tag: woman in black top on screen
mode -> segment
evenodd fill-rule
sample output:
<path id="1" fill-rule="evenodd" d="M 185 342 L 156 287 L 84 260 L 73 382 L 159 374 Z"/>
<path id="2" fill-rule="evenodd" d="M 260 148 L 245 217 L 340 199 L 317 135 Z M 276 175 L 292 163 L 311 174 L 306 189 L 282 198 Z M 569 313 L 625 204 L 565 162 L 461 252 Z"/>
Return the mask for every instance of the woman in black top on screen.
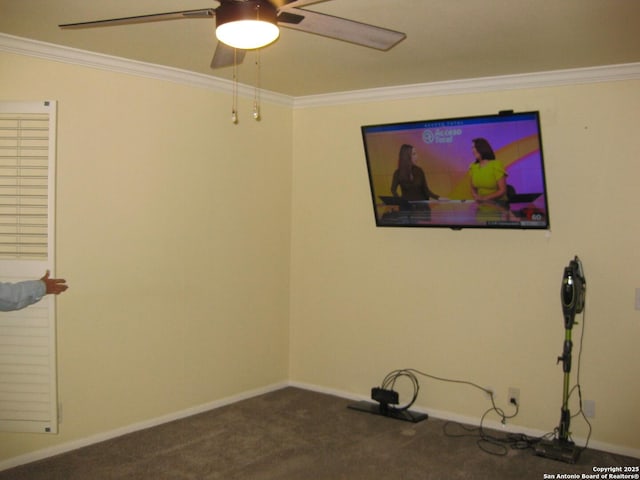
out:
<path id="1" fill-rule="evenodd" d="M 425 201 L 431 199 L 438 199 L 441 197 L 429 189 L 426 177 L 424 171 L 420 167 L 416 165 L 417 153 L 415 149 L 412 145 L 405 144 L 400 147 L 398 162 L 398 166 L 393 175 L 391 190 L 393 196 L 402 198 L 408 202 L 421 201 Z M 429 208 L 425 203 L 424 207 Z M 398 187 L 400 190 L 400 195 L 398 192 Z"/>

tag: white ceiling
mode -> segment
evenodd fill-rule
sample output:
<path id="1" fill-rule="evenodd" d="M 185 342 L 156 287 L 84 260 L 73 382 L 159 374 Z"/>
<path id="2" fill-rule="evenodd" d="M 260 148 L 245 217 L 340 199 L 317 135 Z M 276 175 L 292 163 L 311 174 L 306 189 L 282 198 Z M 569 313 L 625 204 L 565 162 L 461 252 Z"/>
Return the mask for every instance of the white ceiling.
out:
<path id="1" fill-rule="evenodd" d="M 384 52 L 294 30 L 282 29 L 280 40 L 261 51 L 261 85 L 263 89 L 294 97 L 384 87 L 640 62 L 640 0 L 328 0 L 306 8 L 316 11 L 406 32 L 407 38 L 390 51 Z M 214 20 L 196 19 L 79 30 L 60 30 L 58 24 L 192 9 L 215 8 L 220 4 L 213 0 L 0 0 L 0 32 L 45 42 L 231 79 L 232 67 L 212 71 L 209 66 L 215 49 Z M 250 51 L 237 72 L 240 83 L 252 84 L 256 77 L 256 53 Z"/>

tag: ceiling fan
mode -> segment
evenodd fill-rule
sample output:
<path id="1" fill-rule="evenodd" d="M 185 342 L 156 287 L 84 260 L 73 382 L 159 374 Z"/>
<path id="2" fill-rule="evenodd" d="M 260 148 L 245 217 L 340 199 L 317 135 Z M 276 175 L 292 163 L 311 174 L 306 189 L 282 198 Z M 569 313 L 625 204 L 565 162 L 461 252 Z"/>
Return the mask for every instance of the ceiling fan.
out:
<path id="1" fill-rule="evenodd" d="M 406 37 L 404 33 L 368 24 L 307 10 L 300 8 L 328 0 L 217 0 L 220 5 L 216 8 L 210 8 L 162 13 L 58 25 L 63 29 L 76 29 L 144 23 L 182 19 L 216 19 L 216 35 L 219 40 L 211 64 L 213 69 L 234 65 L 242 62 L 247 49 L 260 48 L 278 39 L 280 26 L 385 51 L 390 49 Z M 264 26 L 268 38 L 253 44 L 245 43 L 260 30 Z M 239 27 L 243 28 L 236 40 L 225 38 L 224 30 L 232 27 Z"/>

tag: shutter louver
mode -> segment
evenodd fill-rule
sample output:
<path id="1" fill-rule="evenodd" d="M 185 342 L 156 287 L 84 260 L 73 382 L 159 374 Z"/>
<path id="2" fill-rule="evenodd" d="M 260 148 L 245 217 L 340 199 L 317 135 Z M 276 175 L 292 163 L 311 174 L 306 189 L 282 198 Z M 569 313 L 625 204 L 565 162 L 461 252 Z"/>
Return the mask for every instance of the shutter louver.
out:
<path id="1" fill-rule="evenodd" d="M 14 114 L 0 113 L 0 258 L 42 259 L 47 257 L 48 243 L 47 235 L 48 227 L 47 222 L 48 198 L 49 114 L 32 113 Z"/>

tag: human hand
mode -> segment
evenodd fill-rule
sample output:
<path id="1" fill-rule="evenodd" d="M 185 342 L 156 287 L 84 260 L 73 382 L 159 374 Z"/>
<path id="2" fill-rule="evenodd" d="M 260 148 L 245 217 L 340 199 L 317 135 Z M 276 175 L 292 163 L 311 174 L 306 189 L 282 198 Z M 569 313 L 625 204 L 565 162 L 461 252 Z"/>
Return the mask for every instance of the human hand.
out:
<path id="1" fill-rule="evenodd" d="M 44 276 L 40 280 L 45 283 L 46 289 L 46 294 L 52 294 L 57 295 L 67 290 L 68 286 L 65 279 L 49 278 L 50 272 L 51 271 L 47 270 Z"/>

